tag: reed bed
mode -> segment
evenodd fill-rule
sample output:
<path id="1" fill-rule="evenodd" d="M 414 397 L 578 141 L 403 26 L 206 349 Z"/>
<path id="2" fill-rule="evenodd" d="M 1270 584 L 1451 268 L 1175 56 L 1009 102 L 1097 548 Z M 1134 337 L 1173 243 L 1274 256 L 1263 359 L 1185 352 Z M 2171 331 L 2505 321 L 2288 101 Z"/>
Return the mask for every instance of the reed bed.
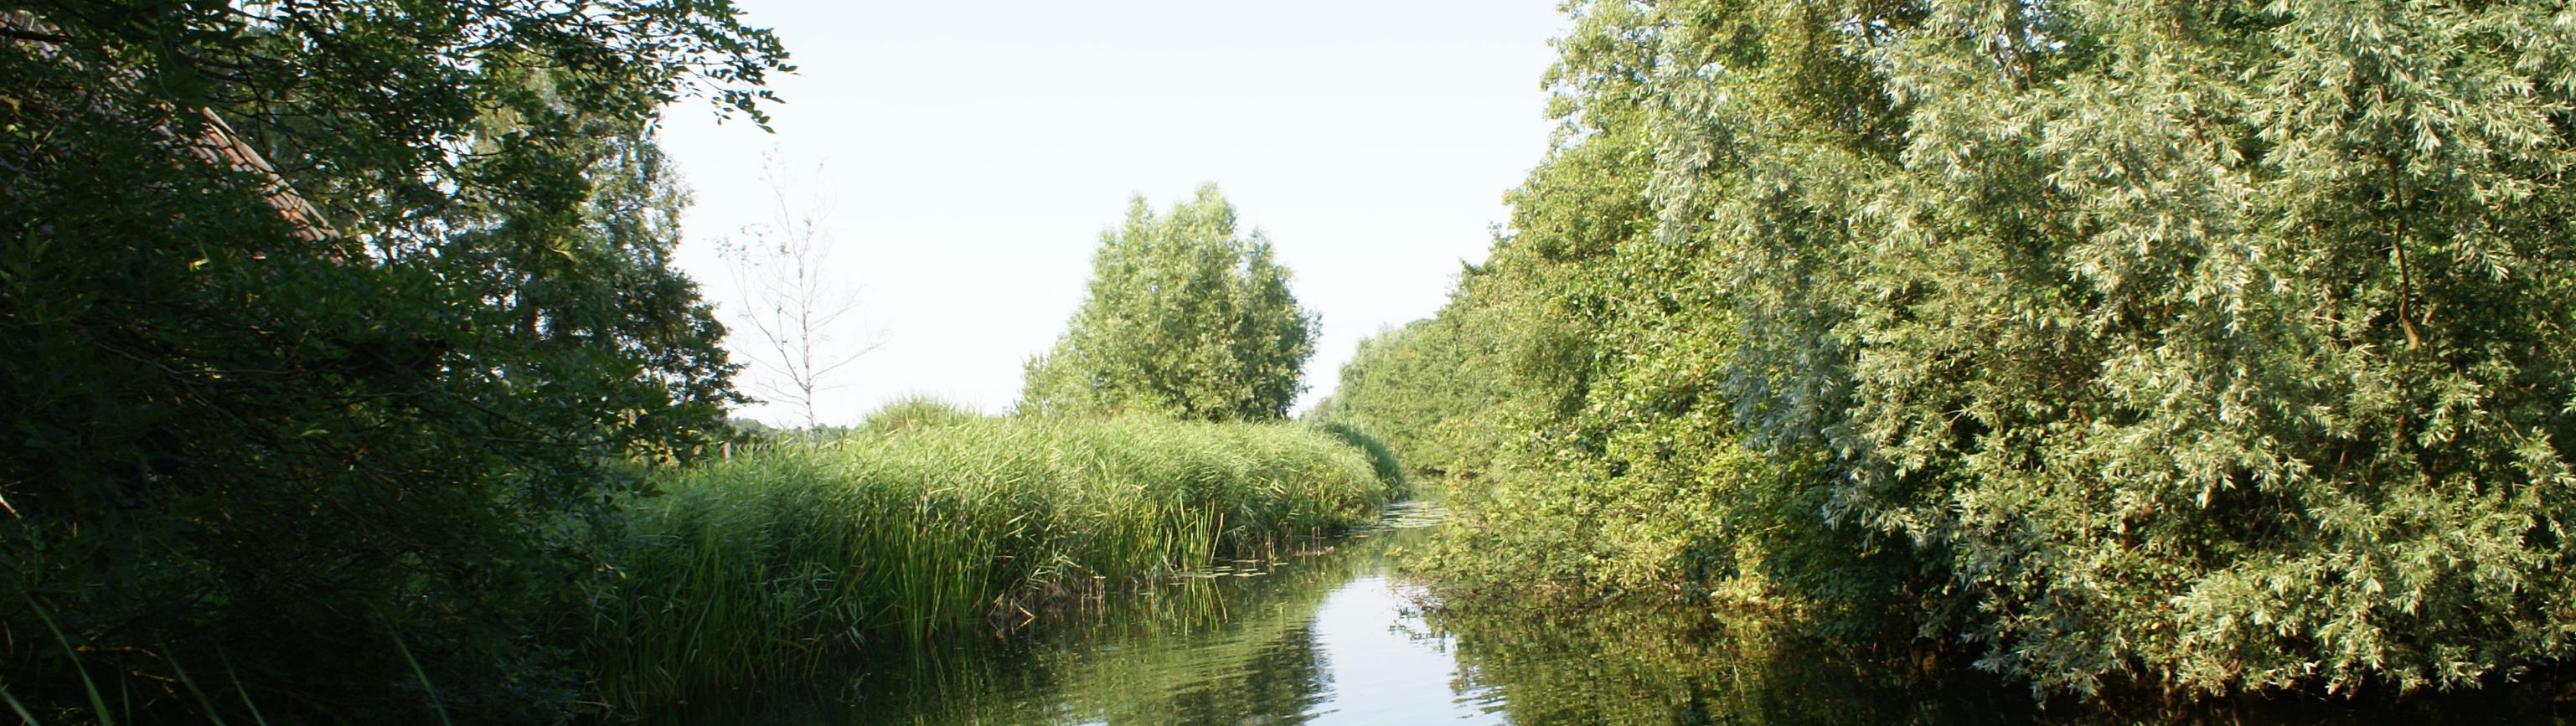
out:
<path id="1" fill-rule="evenodd" d="M 931 416 L 905 409 L 903 426 L 865 426 L 835 435 L 782 437 L 742 455 L 669 474 L 654 496 L 631 503 L 632 528 L 612 584 L 601 591 L 586 655 L 609 702 L 630 707 L 807 670 L 867 639 L 919 638 L 1039 604 L 1048 594 L 1085 591 L 1204 567 L 1215 556 L 1357 525 L 1402 492 L 1402 481 L 1380 478 L 1368 451 L 1343 435 L 1294 424 L 1202 424 L 1153 419 L 1073 420 Z"/>

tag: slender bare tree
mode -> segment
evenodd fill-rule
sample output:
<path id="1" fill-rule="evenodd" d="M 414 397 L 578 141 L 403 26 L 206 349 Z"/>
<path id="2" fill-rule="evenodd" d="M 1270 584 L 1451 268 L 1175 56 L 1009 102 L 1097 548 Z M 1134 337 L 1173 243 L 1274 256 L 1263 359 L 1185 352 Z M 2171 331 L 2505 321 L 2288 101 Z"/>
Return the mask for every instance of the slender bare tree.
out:
<path id="1" fill-rule="evenodd" d="M 820 426 L 816 406 L 818 393 L 837 386 L 833 376 L 882 344 L 882 336 L 871 332 L 853 341 L 842 338 L 859 308 L 857 292 L 832 273 L 829 264 L 835 241 L 830 230 L 829 195 L 821 183 L 823 165 L 813 167 L 808 183 L 799 185 L 773 151 L 764 165 L 764 178 L 775 206 L 774 220 L 745 226 L 738 235 L 725 242 L 723 251 L 737 283 L 745 308 L 741 316 L 758 336 L 752 389 L 765 400 L 792 407 L 802 414 L 807 428 Z M 806 193 L 800 200 L 795 193 L 801 185 Z"/>

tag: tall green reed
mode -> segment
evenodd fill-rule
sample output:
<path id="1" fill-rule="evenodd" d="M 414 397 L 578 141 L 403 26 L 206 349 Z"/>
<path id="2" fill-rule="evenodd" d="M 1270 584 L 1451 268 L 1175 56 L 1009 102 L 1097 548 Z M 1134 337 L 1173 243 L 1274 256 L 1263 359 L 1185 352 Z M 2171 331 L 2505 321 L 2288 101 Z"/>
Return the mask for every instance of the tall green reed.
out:
<path id="1" fill-rule="evenodd" d="M 631 707 L 808 669 L 868 638 L 922 638 L 992 616 L 1042 606 L 1046 597 L 1204 567 L 1219 554 L 1337 530 L 1364 520 L 1402 490 L 1379 476 L 1363 449 L 1313 427 L 1287 424 L 1209 424 L 1150 419 L 1093 420 L 922 415 L 916 402 L 903 411 L 903 426 L 864 426 L 835 436 L 782 437 L 739 456 L 668 475 L 656 495 L 631 503 L 632 531 L 610 585 L 600 591 L 587 655 L 609 701 Z"/>

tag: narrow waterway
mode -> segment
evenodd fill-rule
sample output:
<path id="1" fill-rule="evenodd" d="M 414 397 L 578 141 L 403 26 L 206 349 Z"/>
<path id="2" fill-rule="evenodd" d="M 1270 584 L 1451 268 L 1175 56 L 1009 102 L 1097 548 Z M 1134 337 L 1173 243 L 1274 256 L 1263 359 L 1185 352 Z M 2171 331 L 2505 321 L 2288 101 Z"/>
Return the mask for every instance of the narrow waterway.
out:
<path id="1" fill-rule="evenodd" d="M 2024 689 L 1966 667 L 1938 667 L 1906 653 L 1856 653 L 1758 629 L 1730 630 L 1705 615 L 1654 609 L 1599 609 L 1578 613 L 1423 613 L 1419 590 L 1389 575 L 1391 555 L 1421 542 L 1444 514 L 1436 503 L 1408 502 L 1391 507 L 1377 524 L 1315 549 L 1227 563 L 1145 591 L 1112 596 L 911 649 L 872 653 L 822 678 L 698 701 L 651 720 L 671 724 L 953 725 L 1444 724 L 1918 724 L 2569 723 L 2571 696 L 2562 689 L 2523 690 L 2505 698 L 2447 699 L 2397 707 L 2351 703 L 2253 702 L 2187 712 L 2083 702 L 2038 706 Z"/>
<path id="2" fill-rule="evenodd" d="M 1506 723 L 1497 689 L 1467 684 L 1449 637 L 1426 626 L 1413 588 L 1389 577 L 1389 555 L 1420 540 L 1443 513 L 1435 503 L 1415 501 L 1390 506 L 1377 523 L 1326 544 L 1220 565 L 1147 590 L 1078 603 L 985 633 L 867 657 L 831 678 L 696 703 L 658 720 L 676 723 L 883 724 L 1249 724 Z"/>

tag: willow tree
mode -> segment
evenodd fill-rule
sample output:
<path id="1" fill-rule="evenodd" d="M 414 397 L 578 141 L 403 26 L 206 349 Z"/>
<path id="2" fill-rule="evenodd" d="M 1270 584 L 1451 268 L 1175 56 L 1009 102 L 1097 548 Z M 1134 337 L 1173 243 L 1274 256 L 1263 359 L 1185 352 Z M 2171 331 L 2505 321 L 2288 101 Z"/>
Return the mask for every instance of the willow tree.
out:
<path id="1" fill-rule="evenodd" d="M 1301 370 L 1314 351 L 1317 316 L 1300 307 L 1288 288 L 1289 270 L 1275 263 L 1271 246 L 1260 232 L 1238 235 L 1236 211 L 1213 184 L 1200 187 L 1193 199 L 1157 216 L 1140 195 L 1132 201 L 1123 227 L 1103 233 L 1087 295 L 1051 352 L 1029 361 L 1020 411 L 1053 414 L 1150 413 L 1213 421 L 1282 419 L 1302 387 Z"/>
<path id="2" fill-rule="evenodd" d="M 2561 3 L 2236 2 L 1691 2 L 1660 4 L 1652 31 L 1672 65 L 1658 78 L 1660 235 L 1673 243 L 1712 245 L 1743 331 L 1729 375 L 1739 421 L 1764 450 L 1830 457 L 1829 519 L 1902 536 L 1947 565 L 1957 627 L 1986 648 L 1985 664 L 2054 690 L 2091 691 L 2112 680 L 2191 690 L 2461 686 L 2570 655 L 2576 633 L 2569 524 L 2576 521 L 2576 349 L 2566 345 L 2576 320 L 2576 193 L 2564 182 L 2576 152 L 2576 26 Z"/>

